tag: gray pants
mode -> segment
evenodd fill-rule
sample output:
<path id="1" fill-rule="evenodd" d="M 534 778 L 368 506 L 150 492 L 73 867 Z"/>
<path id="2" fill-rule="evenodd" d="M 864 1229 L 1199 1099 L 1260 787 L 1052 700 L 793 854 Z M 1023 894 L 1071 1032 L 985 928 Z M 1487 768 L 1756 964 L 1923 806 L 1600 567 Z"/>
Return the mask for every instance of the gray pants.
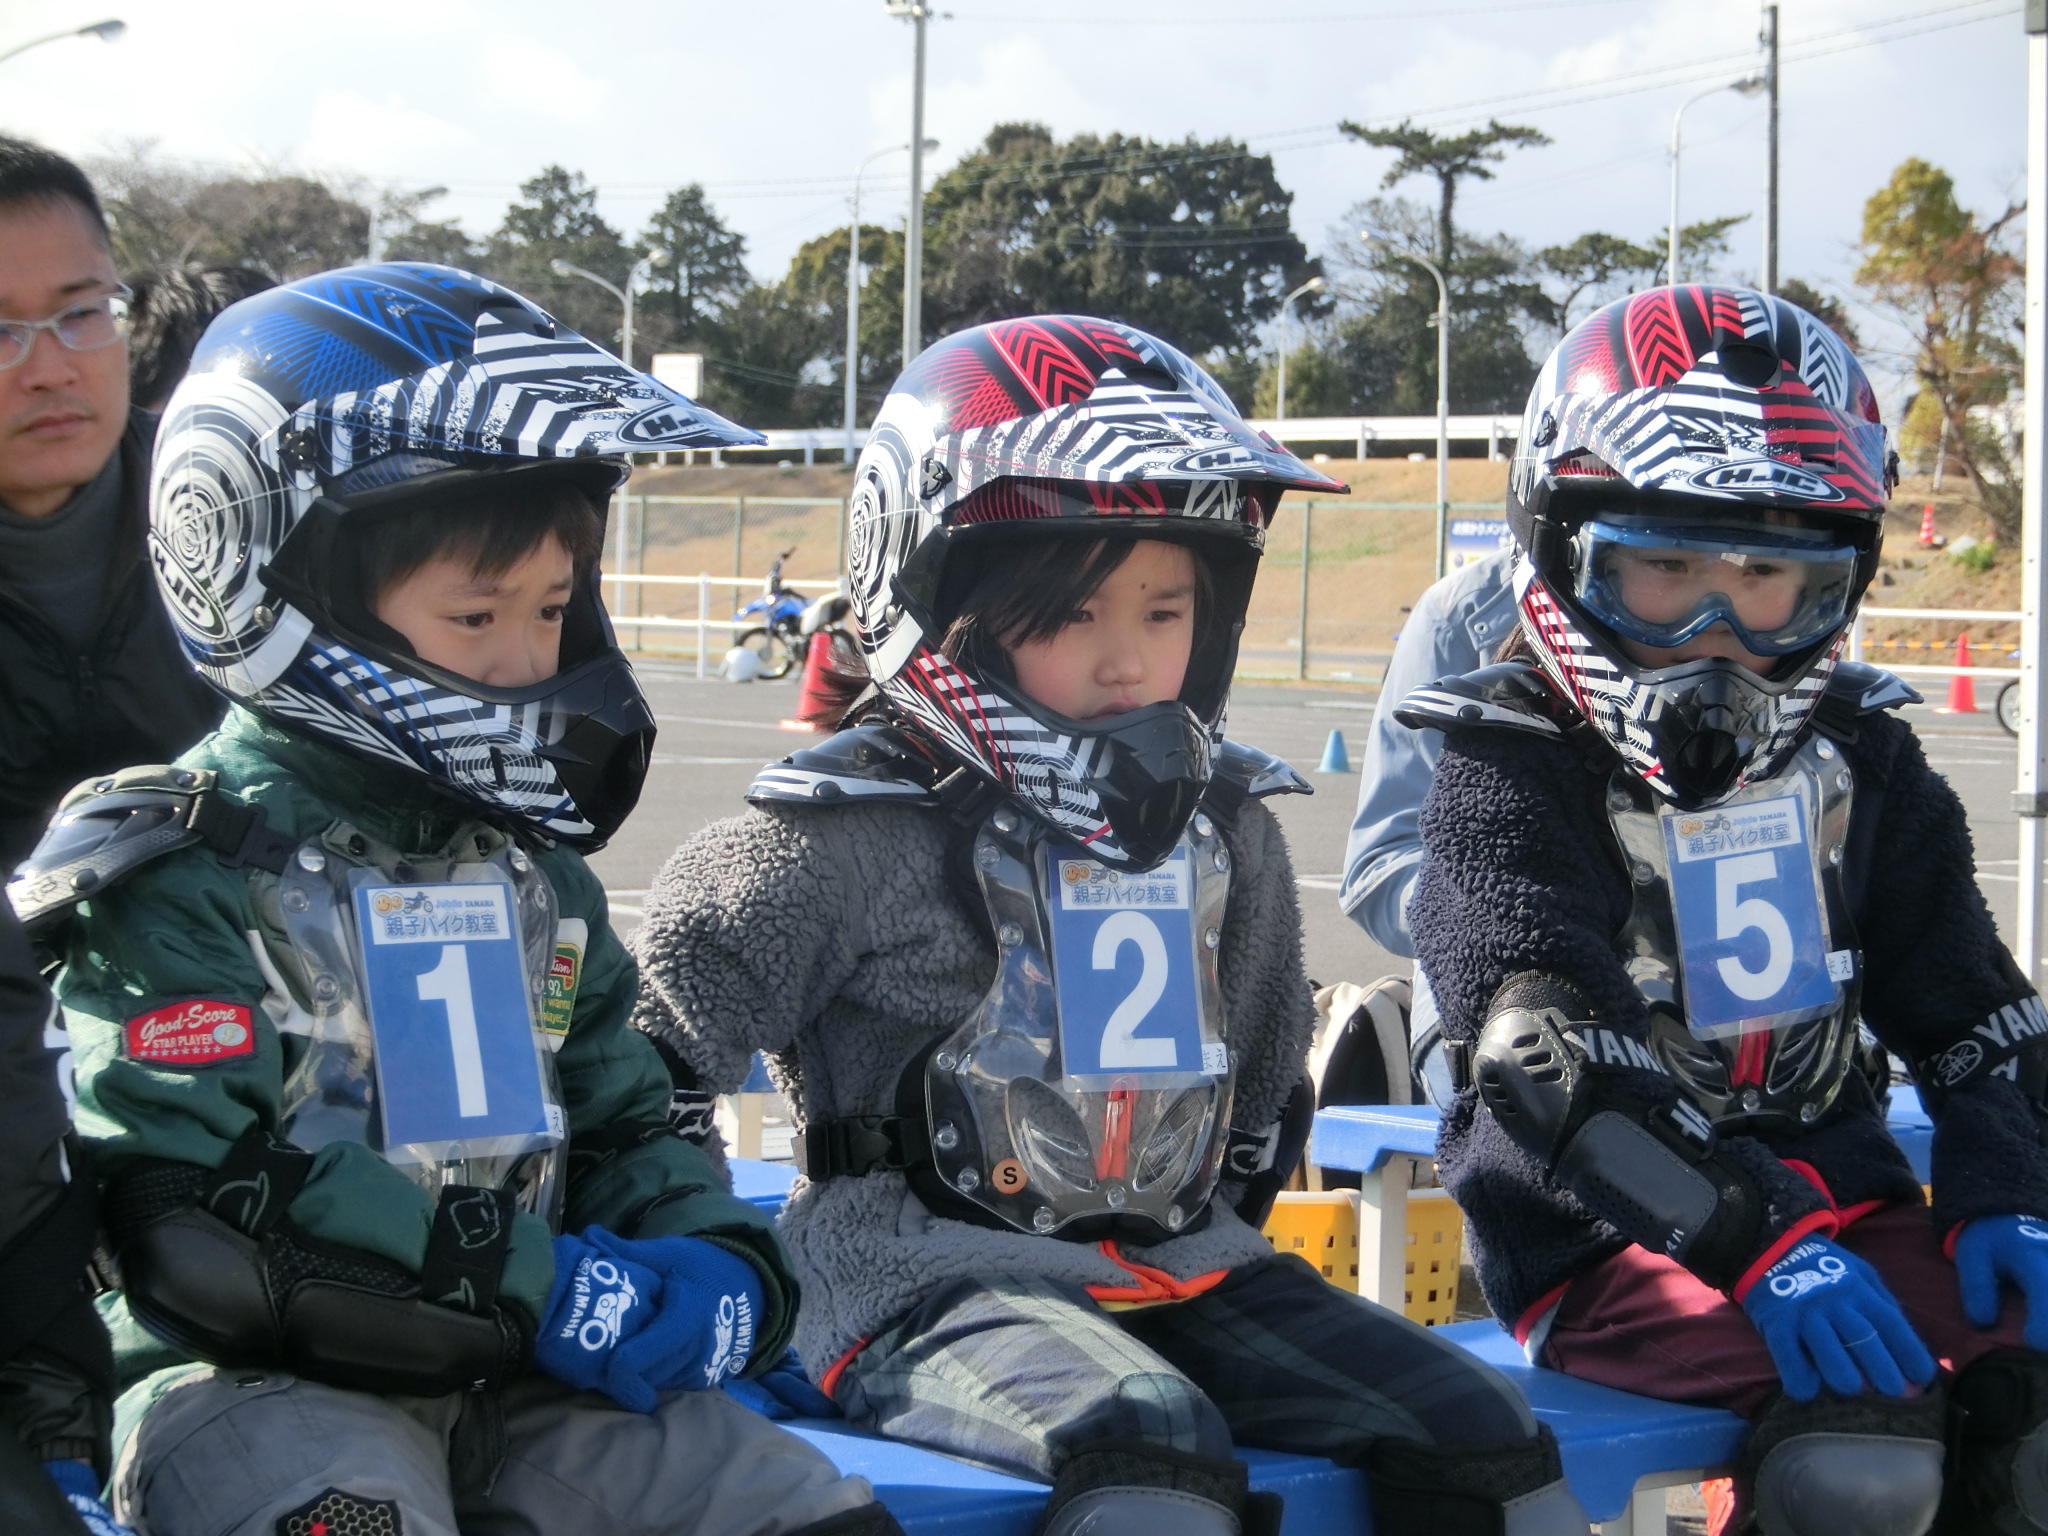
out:
<path id="1" fill-rule="evenodd" d="M 338 1389 L 282 1373 L 200 1369 L 167 1387 L 145 1382 L 136 1392 L 161 1391 L 118 1456 L 113 1483 L 116 1512 L 146 1536 L 274 1536 L 279 1531 L 317 1528 L 331 1489 L 345 1499 L 394 1504 L 405 1536 L 555 1536 L 586 1531 L 625 1536 L 783 1536 L 873 1501 L 865 1479 L 842 1477 L 818 1451 L 717 1391 L 676 1393 L 646 1416 L 536 1375 L 498 1392 L 430 1398 L 385 1397 Z M 381 1522 L 337 1520 L 324 1521 L 335 1531 Z"/>
<path id="2" fill-rule="evenodd" d="M 836 1387 L 836 1399 L 853 1422 L 1012 1474 L 1051 1481 L 1071 1450 L 1101 1439 L 1134 1439 L 1200 1457 L 1228 1458 L 1235 1443 L 1354 1461 L 1379 1439 L 1402 1439 L 1483 1456 L 1501 1448 L 1534 1444 L 1539 1429 L 1526 1403 L 1503 1376 L 1406 1318 L 1335 1288 L 1297 1257 L 1279 1256 L 1233 1271 L 1221 1284 L 1187 1301 L 1107 1313 L 1082 1291 L 1031 1276 L 960 1282 L 939 1291 L 853 1357 Z"/>

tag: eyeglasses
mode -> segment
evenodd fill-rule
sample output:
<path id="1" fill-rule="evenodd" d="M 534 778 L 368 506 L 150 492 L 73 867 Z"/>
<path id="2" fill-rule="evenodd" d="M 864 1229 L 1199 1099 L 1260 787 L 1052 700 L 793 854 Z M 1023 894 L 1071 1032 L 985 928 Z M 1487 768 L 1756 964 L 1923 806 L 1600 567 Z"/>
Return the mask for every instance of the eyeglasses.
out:
<path id="1" fill-rule="evenodd" d="M 41 321 L 0 320 L 0 372 L 19 365 L 29 356 L 38 332 L 47 331 L 66 348 L 75 352 L 103 349 L 128 335 L 131 289 L 119 284 L 112 292 L 74 303 L 57 314 Z"/>

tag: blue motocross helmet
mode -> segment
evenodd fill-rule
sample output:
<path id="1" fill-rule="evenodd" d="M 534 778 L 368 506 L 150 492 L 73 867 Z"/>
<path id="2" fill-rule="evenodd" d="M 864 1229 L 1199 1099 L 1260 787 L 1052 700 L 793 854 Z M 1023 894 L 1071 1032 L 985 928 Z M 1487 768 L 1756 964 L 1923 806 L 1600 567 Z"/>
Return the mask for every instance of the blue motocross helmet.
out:
<path id="1" fill-rule="evenodd" d="M 391 515 L 431 518 L 437 505 L 499 486 L 565 479 L 602 510 L 636 451 L 757 444 L 763 440 L 623 363 L 509 289 L 455 268 L 407 263 L 346 268 L 270 290 L 229 308 L 210 326 L 162 419 L 152 479 L 150 548 L 159 584 L 184 648 L 204 677 L 228 696 L 296 731 L 417 773 L 492 813 L 579 848 L 601 846 L 635 805 L 651 752 L 654 722 L 604 613 L 595 563 L 587 561 L 565 616 L 560 670 L 525 687 L 491 687 L 425 662 L 396 634 L 366 617 L 371 594 L 347 589 L 350 520 Z"/>

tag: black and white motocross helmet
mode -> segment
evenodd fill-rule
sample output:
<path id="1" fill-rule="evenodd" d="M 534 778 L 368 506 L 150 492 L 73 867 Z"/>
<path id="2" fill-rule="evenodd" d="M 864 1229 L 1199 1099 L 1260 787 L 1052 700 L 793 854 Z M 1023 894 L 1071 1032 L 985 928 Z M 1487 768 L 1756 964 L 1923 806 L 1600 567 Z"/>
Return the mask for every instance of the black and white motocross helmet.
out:
<path id="1" fill-rule="evenodd" d="M 571 480 L 601 511 L 636 451 L 752 444 L 763 441 L 610 355 L 514 292 L 462 270 L 417 263 L 346 268 L 270 290 L 229 308 L 208 328 L 159 428 L 152 485 L 150 551 L 164 597 L 187 655 L 224 694 L 300 732 L 417 773 L 487 809 L 576 847 L 600 846 L 634 806 L 647 766 L 654 721 L 611 631 L 594 566 L 583 572 L 565 615 L 560 671 L 525 687 L 493 688 L 424 662 L 394 633 L 364 618 L 370 594 L 347 592 L 344 528 L 351 517 L 396 513 L 431 517 L 438 496 L 474 493 L 486 480 L 553 475 Z"/>
<path id="2" fill-rule="evenodd" d="M 1529 397 L 1506 504 L 1520 552 L 1516 576 L 1522 630 L 1554 685 L 1659 796 L 1685 810 L 1707 806 L 1778 770 L 1797 748 L 1833 672 L 1841 642 L 1875 570 L 1886 499 L 1897 477 L 1870 383 L 1844 342 L 1821 320 L 1783 299 L 1736 287 L 1686 286 L 1651 289 L 1604 307 L 1572 329 L 1548 358 Z M 1771 663 L 1762 674 L 1727 656 L 1643 660 L 1644 651 L 1676 651 L 1712 629 L 1732 632 L 1742 649 Z M 1630 606 L 1624 591 L 1642 592 L 1647 571 L 1673 596 Z M 1755 592 L 1768 580 L 1777 596 L 1760 618 Z"/>
<path id="3" fill-rule="evenodd" d="M 891 387 L 857 467 L 848 531 L 851 592 L 872 679 L 911 728 L 937 750 L 1008 792 L 1055 831 L 1110 867 L 1149 869 L 1170 853 L 1206 788 L 1258 556 L 1280 492 L 1346 489 L 1248 426 L 1208 373 L 1175 348 L 1135 328 L 1083 316 L 1041 316 L 986 324 L 935 342 Z M 1087 545 L 1108 535 L 1184 542 L 1209 570 L 1215 609 L 1203 617 L 1179 698 L 1086 722 L 1057 715 L 990 670 L 940 651 L 961 595 L 960 569 L 1019 536 L 1071 538 L 1078 563 Z"/>

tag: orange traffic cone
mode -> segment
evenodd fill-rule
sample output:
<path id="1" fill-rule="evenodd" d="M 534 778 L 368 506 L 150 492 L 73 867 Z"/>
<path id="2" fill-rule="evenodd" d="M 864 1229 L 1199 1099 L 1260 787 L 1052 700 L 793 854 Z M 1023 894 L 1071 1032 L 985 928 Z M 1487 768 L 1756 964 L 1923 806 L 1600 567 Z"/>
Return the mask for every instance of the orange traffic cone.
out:
<path id="1" fill-rule="evenodd" d="M 1969 714 L 1979 712 L 1974 698 L 1974 683 L 1967 670 L 1972 666 L 1967 632 L 1962 632 L 1957 641 L 1956 671 L 1953 675 L 1947 704 L 1938 708 L 1937 712 L 1947 714 Z"/>
<path id="2" fill-rule="evenodd" d="M 1923 547 L 1930 547 L 1934 545 L 1936 536 L 1934 510 L 1931 503 L 1926 503 L 1924 509 L 1918 543 Z"/>
<path id="3" fill-rule="evenodd" d="M 825 675 L 829 668 L 832 639 L 829 631 L 821 629 L 810 636 L 801 682 L 796 717 L 778 722 L 781 730 L 823 732 L 832 729 L 827 714 L 831 707 L 827 700 Z"/>

